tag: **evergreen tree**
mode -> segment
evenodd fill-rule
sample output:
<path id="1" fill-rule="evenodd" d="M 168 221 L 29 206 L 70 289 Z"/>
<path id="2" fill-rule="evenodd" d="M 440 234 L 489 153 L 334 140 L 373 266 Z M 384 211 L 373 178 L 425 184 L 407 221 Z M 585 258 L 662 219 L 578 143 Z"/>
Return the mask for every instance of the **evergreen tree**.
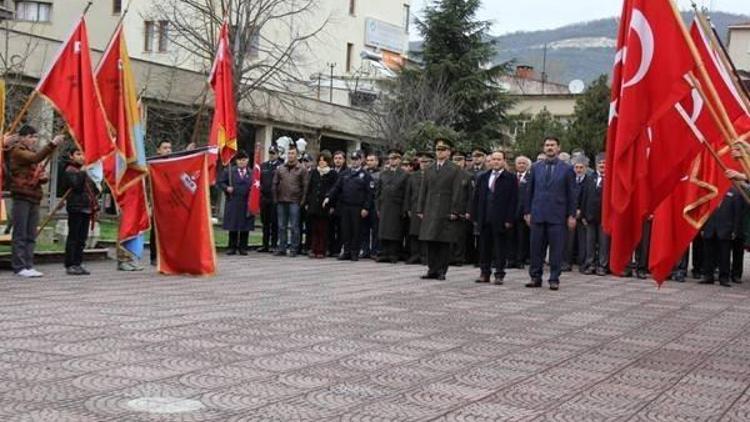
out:
<path id="1" fill-rule="evenodd" d="M 570 150 L 570 145 L 566 145 L 565 138 L 566 129 L 565 125 L 555 118 L 547 109 L 544 109 L 527 121 L 516 137 L 515 149 L 516 155 L 524 155 L 535 161 L 538 154 L 542 152 L 543 140 L 548 136 L 554 136 L 560 138 L 562 143 L 561 147 L 565 150 Z M 529 115 L 519 117 L 520 122 L 529 117 Z"/>
<path id="2" fill-rule="evenodd" d="M 448 91 L 456 105 L 457 115 L 452 126 L 464 139 L 466 143 L 479 144 L 490 147 L 494 140 L 502 139 L 502 126 L 506 119 L 506 113 L 513 101 L 505 94 L 498 84 L 498 78 L 507 72 L 508 65 L 489 66 L 496 54 L 496 50 L 489 33 L 491 22 L 478 20 L 476 16 L 481 4 L 481 0 L 437 0 L 425 9 L 423 20 L 417 23 L 420 32 L 424 39 L 423 50 L 420 55 L 424 65 L 423 71 L 430 80 L 446 82 Z"/>
<path id="3" fill-rule="evenodd" d="M 576 101 L 574 119 L 567 137 L 570 142 L 570 149 L 579 148 L 584 150 L 589 157 L 593 158 L 598 153 L 604 150 L 607 131 L 610 96 L 610 89 L 607 75 L 601 75 Z"/>

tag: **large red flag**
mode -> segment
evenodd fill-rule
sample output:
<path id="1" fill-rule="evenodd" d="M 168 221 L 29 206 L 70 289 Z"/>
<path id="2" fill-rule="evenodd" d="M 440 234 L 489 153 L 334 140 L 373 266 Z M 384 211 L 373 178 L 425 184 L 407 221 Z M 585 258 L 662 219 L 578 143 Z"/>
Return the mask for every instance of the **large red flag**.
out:
<path id="1" fill-rule="evenodd" d="M 664 136 L 662 119 L 673 111 L 676 103 L 690 97 L 691 88 L 685 76 L 695 69 L 696 65 L 683 34 L 683 27 L 670 0 L 625 0 L 613 76 L 613 86 L 607 147 L 607 167 L 603 202 L 605 227 L 611 236 L 610 267 L 615 274 L 622 273 L 641 237 L 643 221 L 679 181 L 684 173 L 682 166 L 698 153 L 698 149 L 685 148 L 684 140 L 677 136 Z M 670 152 L 657 155 L 655 151 Z"/>
<path id="2" fill-rule="evenodd" d="M 228 31 L 228 24 L 226 20 L 222 25 L 219 38 L 219 44 L 209 80 L 215 96 L 215 108 L 209 141 L 209 145 L 218 148 L 218 152 L 223 164 L 227 165 L 235 154 L 237 150 L 237 129 L 236 106 L 234 90 L 233 63 Z"/>
<path id="3" fill-rule="evenodd" d="M 85 164 L 92 164 L 112 153 L 115 147 L 114 140 L 110 130 L 95 81 L 93 73 L 85 21 L 82 17 L 75 27 L 72 33 L 62 46 L 52 66 L 42 78 L 36 88 L 39 93 L 48 99 L 65 120 L 71 135 L 85 155 Z"/>
<path id="4" fill-rule="evenodd" d="M 681 182 L 669 197 L 662 202 L 656 210 L 652 228 L 652 235 L 649 262 L 654 279 L 661 284 L 669 275 L 673 267 L 683 254 L 702 226 L 718 206 L 731 186 L 730 182 L 724 175 L 724 171 L 707 149 L 703 150 L 685 173 Z M 739 91 L 732 81 L 731 70 L 725 67 L 719 55 L 724 53 L 712 45 L 700 22 L 696 18 L 691 28 L 691 36 L 700 54 L 710 79 L 738 133 L 744 133 L 750 129 L 750 116 L 741 97 L 743 93 Z M 706 143 L 718 151 L 722 161 L 727 168 L 740 170 L 741 166 L 732 158 L 721 131 L 704 106 L 691 108 L 677 108 L 683 118 L 683 122 L 691 126 L 693 138 L 687 142 L 696 141 Z"/>
<path id="5" fill-rule="evenodd" d="M 252 180 L 253 182 L 248 199 L 248 209 L 249 213 L 255 216 L 259 215 L 261 211 L 261 187 L 260 183 L 261 173 L 261 165 L 262 161 L 261 152 L 262 150 L 260 142 L 256 142 L 254 154 L 254 164 L 252 176 Z"/>
<path id="6" fill-rule="evenodd" d="M 211 223 L 208 176 L 208 160 L 213 155 L 203 150 L 180 156 L 149 160 L 149 167 L 153 205 L 153 213 L 157 240 L 158 260 L 158 271 L 165 274 L 211 275 L 215 273 L 216 259 L 213 232 Z"/>

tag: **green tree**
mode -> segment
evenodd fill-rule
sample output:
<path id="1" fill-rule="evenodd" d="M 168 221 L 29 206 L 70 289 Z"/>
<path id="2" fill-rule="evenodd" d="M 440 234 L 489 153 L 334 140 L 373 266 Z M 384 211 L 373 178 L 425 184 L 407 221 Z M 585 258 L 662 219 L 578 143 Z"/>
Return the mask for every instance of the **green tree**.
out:
<path id="1" fill-rule="evenodd" d="M 458 134 L 450 127 L 440 125 L 430 121 L 426 121 L 415 124 L 407 134 L 407 148 L 416 151 L 428 151 L 433 149 L 435 139 L 439 138 L 446 139 L 454 143 L 458 142 Z"/>
<path id="2" fill-rule="evenodd" d="M 481 5 L 481 0 L 436 0 L 424 10 L 424 19 L 416 23 L 424 41 L 423 50 L 419 55 L 425 65 L 421 70 L 430 81 L 447 83 L 447 91 L 455 103 L 457 111 L 452 127 L 469 143 L 491 147 L 495 140 L 502 138 L 502 127 L 506 120 L 506 113 L 512 104 L 510 97 L 506 95 L 498 84 L 498 78 L 508 71 L 508 65 L 489 66 L 496 54 L 496 48 L 490 36 L 491 23 L 477 19 L 477 13 Z"/>
<path id="3" fill-rule="evenodd" d="M 567 137 L 570 143 L 570 149 L 579 148 L 584 150 L 588 156 L 592 158 L 598 153 L 603 151 L 606 138 L 610 97 L 610 89 L 607 75 L 600 75 L 576 101 L 573 121 Z"/>
<path id="4" fill-rule="evenodd" d="M 561 139 L 563 150 L 570 150 L 569 146 L 565 142 L 566 126 L 554 117 L 547 109 L 544 109 L 529 119 L 530 115 L 524 115 L 517 117 L 518 132 L 514 149 L 516 154 L 528 156 L 534 162 L 536 157 L 542 150 L 542 145 L 546 136 L 555 136 Z"/>

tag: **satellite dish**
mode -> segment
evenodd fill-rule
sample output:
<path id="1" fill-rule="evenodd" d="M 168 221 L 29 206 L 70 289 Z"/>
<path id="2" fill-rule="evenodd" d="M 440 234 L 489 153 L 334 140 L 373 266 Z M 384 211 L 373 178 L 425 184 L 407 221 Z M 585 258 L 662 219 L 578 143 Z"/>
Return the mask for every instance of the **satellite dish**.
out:
<path id="1" fill-rule="evenodd" d="M 569 91 L 573 94 L 579 94 L 583 93 L 585 89 L 585 85 L 583 81 L 579 79 L 578 79 L 571 81 L 568 86 Z"/>

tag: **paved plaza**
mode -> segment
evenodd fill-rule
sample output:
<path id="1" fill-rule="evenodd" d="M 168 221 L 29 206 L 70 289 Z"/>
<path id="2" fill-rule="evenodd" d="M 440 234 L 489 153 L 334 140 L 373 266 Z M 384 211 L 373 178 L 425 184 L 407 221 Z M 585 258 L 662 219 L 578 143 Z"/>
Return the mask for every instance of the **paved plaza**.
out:
<path id="1" fill-rule="evenodd" d="M 63 275 L 62 266 L 42 266 L 49 276 L 38 282 L 20 281 L 7 272 L 0 273 L 0 421 L 324 421 L 648 421 L 750 420 L 750 283 L 730 288 L 670 283 L 658 291 L 653 282 L 564 274 L 561 291 L 523 289 L 527 273 L 511 270 L 505 286 L 476 285 L 474 268 L 451 268 L 446 282 L 418 280 L 424 267 L 360 262 L 355 264 L 326 260 L 278 258 L 253 253 L 248 257 L 220 258 L 220 275 L 206 279 L 155 276 L 153 272 L 117 273 L 112 262 L 93 263 L 91 278 L 74 278 Z"/>

